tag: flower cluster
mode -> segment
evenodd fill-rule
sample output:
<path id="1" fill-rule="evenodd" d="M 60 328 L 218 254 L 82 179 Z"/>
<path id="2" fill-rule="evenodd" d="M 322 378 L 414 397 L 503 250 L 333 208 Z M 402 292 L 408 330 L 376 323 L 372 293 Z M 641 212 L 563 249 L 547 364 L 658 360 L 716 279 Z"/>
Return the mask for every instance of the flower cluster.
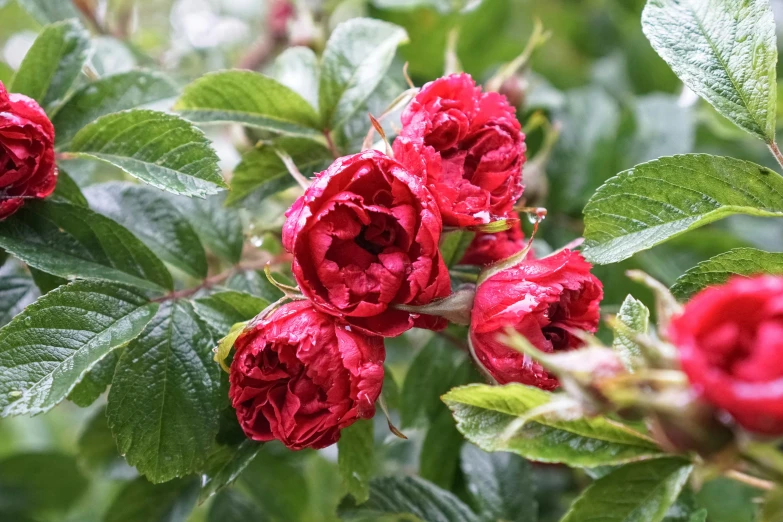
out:
<path id="1" fill-rule="evenodd" d="M 242 427 L 249 438 L 261 441 L 277 439 L 293 449 L 324 447 L 337 441 L 341 430 L 359 419 L 373 417 L 383 381 L 384 337 L 394 337 L 414 327 L 440 331 L 447 323 L 434 304 L 452 296 L 450 274 L 438 247 L 445 227 L 463 228 L 480 226 L 498 220 L 510 220 L 516 227 L 499 233 L 478 233 L 462 258 L 462 264 L 488 265 L 520 253 L 526 246 L 514 205 L 521 195 L 525 142 L 513 108 L 498 93 L 483 93 L 467 74 L 456 74 L 426 84 L 402 114 L 403 129 L 393 144 L 394 158 L 373 149 L 338 159 L 315 179 L 287 212 L 282 236 L 285 249 L 293 255 L 292 272 L 303 298 L 259 317 L 238 337 L 230 378 L 230 396 Z M 499 383 L 517 381 L 551 389 L 557 386 L 557 379 L 496 339 L 507 328 L 516 328 L 544 351 L 566 350 L 580 346 L 574 330 L 596 331 L 602 287 L 579 254 L 566 250 L 540 261 L 528 257 L 487 279 L 477 290 L 469 335 L 477 361 Z"/>
<path id="2" fill-rule="evenodd" d="M 40 199 L 49 196 L 54 190 L 57 180 L 57 171 L 54 154 L 54 127 L 41 107 L 33 100 L 21 94 L 9 93 L 0 81 L 0 192 L 0 220 L 8 217 L 18 210 L 27 199 Z"/>

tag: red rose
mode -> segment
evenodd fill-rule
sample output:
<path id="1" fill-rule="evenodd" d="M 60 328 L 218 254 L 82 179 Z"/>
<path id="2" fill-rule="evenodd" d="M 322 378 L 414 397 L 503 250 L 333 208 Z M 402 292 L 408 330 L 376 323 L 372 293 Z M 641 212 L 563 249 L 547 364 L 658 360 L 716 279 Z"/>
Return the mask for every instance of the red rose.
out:
<path id="1" fill-rule="evenodd" d="M 57 179 L 57 172 L 54 156 L 54 128 L 45 113 L 35 101 L 21 94 L 9 94 L 0 81 L 0 191 L 0 219 L 5 219 L 21 207 L 25 199 L 38 198 L 45 198 L 53 192 Z"/>
<path id="2" fill-rule="evenodd" d="M 696 295 L 687 303 L 681 315 L 672 321 L 668 333 L 671 340 L 677 347 L 682 368 L 693 386 L 706 400 L 730 413 L 739 424 L 750 431 L 771 435 L 783 435 L 783 325 L 783 277 L 761 276 L 750 279 L 736 277 L 723 286 L 707 288 Z"/>
<path id="3" fill-rule="evenodd" d="M 580 254 L 567 249 L 540 260 L 527 260 L 495 274 L 478 286 L 474 302 L 469 336 L 473 351 L 480 362 L 499 383 L 518 382 L 550 390 L 558 386 L 558 380 L 530 358 L 503 344 L 498 338 L 508 327 L 512 327 L 541 351 L 549 353 L 576 348 L 581 345 L 580 339 L 574 334 L 575 330 L 595 332 L 599 321 L 599 305 L 603 295 L 601 282 L 590 273 L 591 265 L 584 260 Z"/>
<path id="4" fill-rule="evenodd" d="M 248 327 L 235 342 L 235 355 L 231 366 L 229 395 L 241 426 L 248 437 L 257 441 L 281 440 L 289 449 L 322 448 L 339 441 L 340 431 L 361 418 L 372 418 L 375 412 L 374 404 L 381 391 L 384 377 L 383 365 L 385 353 L 382 339 L 353 331 L 330 316 L 317 312 L 307 300 L 285 304 L 263 320 Z"/>
<path id="5" fill-rule="evenodd" d="M 460 264 L 477 265 L 488 265 L 507 258 L 521 251 L 526 245 L 524 234 L 519 223 L 515 223 L 509 230 L 496 233 L 477 233 L 460 260 Z M 519 220 L 519 216 L 515 211 L 506 216 L 512 219 Z M 526 256 L 530 259 L 533 250 Z"/>
<path id="6" fill-rule="evenodd" d="M 502 95 L 493 92 L 483 93 L 468 74 L 454 74 L 426 84 L 402 114 L 403 130 L 394 144 L 394 154 L 404 165 L 425 164 L 429 167 L 421 173 L 438 202 L 446 226 L 464 227 L 486 223 L 509 212 L 522 193 L 522 166 L 525 160 L 525 142 L 514 110 Z"/>
<path id="7" fill-rule="evenodd" d="M 441 219 L 437 206 L 421 180 L 404 169 L 399 163 L 377 151 L 366 151 L 338 159 L 316 178 L 314 182 L 289 210 L 283 230 L 283 245 L 294 257 L 292 271 L 302 292 L 320 311 L 341 317 L 364 332 L 394 337 L 413 326 L 436 328 L 445 327 L 444 319 L 418 315 L 393 308 L 394 304 L 423 305 L 450 293 L 449 274 L 438 248 L 442 228 Z"/>

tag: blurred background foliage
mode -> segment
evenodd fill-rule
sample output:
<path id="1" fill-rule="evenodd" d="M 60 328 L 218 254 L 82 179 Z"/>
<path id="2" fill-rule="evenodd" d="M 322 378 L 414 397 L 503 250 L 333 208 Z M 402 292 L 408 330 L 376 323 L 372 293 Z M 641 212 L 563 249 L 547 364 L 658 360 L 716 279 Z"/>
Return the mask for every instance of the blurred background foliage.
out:
<path id="1" fill-rule="evenodd" d="M 645 0 L 298 0 L 297 13 L 280 35 L 269 21 L 277 2 L 250 0 L 76 0 L 86 24 L 99 38 L 91 66 L 102 76 L 142 66 L 164 71 L 181 86 L 208 71 L 243 66 L 274 74 L 274 58 L 289 45 L 305 44 L 320 52 L 331 28 L 352 17 L 369 16 L 402 25 L 411 39 L 399 51 L 389 79 L 384 81 L 368 108 L 377 114 L 404 88 L 402 68 L 406 61 L 411 78 L 418 86 L 443 74 L 451 34 L 456 35 L 455 53 L 464 69 L 482 82 L 522 51 L 537 19 L 552 36 L 534 55 L 530 69 L 505 85 L 528 135 L 528 163 L 525 169 L 527 203 L 549 209 L 537 249 L 558 248 L 582 234 L 581 210 L 599 184 L 622 170 L 659 156 L 697 151 L 732 156 L 775 167 L 762 142 L 734 127 L 682 85 L 650 46 L 641 31 L 640 14 Z M 197 501 L 197 479 L 184 479 L 153 487 L 118 457 L 99 402 L 84 410 L 69 401 L 43 417 L 0 419 L 0 513 L 13 513 L 13 521 L 171 521 Z M 438 396 L 454 385 L 479 380 L 465 354 L 422 332 L 413 332 L 387 343 L 389 373 L 384 392 L 394 418 L 409 440 L 394 438 L 381 415 L 376 418 L 376 474 L 416 473 L 469 500 L 459 461 L 462 439 Z M 268 443 L 232 489 L 225 490 L 195 510 L 189 521 L 276 520 L 335 521 L 334 509 L 343 494 L 337 472 L 337 448 L 293 453 Z M 783 222 L 734 217 L 692 232 L 617 265 L 595 267 L 607 291 L 603 312 L 614 313 L 628 293 L 649 302 L 647 291 L 625 279 L 624 270 L 639 267 L 667 284 L 700 261 L 737 246 L 750 245 L 783 252 Z M 0 0 L 0 80 L 8 82 L 40 29 L 40 23 L 13 0 Z M 532 466 L 542 521 L 556 520 L 589 477 L 580 472 L 554 466 Z M 752 520 L 754 492 L 713 480 L 690 500 L 708 508 L 710 522 Z M 266 200 L 262 208 L 246 208 L 248 247 L 280 252 L 274 237 L 253 232 L 253 223 L 264 223 L 263 230 L 279 226 L 288 201 Z M 227 176 L 257 136 L 245 136 L 237 128 L 209 129 Z M 81 186 L 122 177 L 119 173 L 94 164 L 68 169 Z M 17 296 L 19 308 L 32 300 L 39 291 L 31 284 Z M 368 127 L 360 122 L 348 143 L 360 143 Z M 259 274 L 250 274 L 233 285 L 258 285 Z M 783 20 L 783 1 L 772 0 L 778 22 Z M 559 140 L 547 151 L 546 136 L 559 132 Z M 55 2 L 70 10 L 67 0 L 35 0 L 40 4 Z M 19 310 L 4 311 L 3 324 Z M 464 332 L 454 328 L 453 338 L 464 339 Z"/>

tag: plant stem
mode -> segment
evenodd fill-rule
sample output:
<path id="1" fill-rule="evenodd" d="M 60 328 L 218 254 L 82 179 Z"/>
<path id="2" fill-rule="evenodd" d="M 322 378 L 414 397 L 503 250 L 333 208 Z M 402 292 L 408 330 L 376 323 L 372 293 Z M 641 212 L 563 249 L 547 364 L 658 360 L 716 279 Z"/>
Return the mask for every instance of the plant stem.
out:
<path id="1" fill-rule="evenodd" d="M 783 167 L 783 154 L 775 141 L 768 142 L 768 147 L 780 166 Z"/>
<path id="2" fill-rule="evenodd" d="M 224 282 L 235 274 L 242 271 L 259 270 L 263 269 L 268 263 L 269 259 L 245 264 L 240 263 L 223 272 L 206 278 L 198 285 L 194 287 L 170 292 L 158 298 L 152 299 L 153 302 L 162 302 L 177 299 L 190 297 L 201 290 L 208 289 L 218 285 Z"/>
<path id="3" fill-rule="evenodd" d="M 730 470 L 725 473 L 726 477 L 753 487 L 759 489 L 767 491 L 774 489 L 775 485 L 773 482 L 749 475 L 736 470 Z"/>
<path id="4" fill-rule="evenodd" d="M 331 131 L 326 128 L 323 132 L 326 139 L 328 149 L 329 149 L 335 159 L 338 159 L 340 156 L 339 152 L 333 140 L 331 135 Z"/>

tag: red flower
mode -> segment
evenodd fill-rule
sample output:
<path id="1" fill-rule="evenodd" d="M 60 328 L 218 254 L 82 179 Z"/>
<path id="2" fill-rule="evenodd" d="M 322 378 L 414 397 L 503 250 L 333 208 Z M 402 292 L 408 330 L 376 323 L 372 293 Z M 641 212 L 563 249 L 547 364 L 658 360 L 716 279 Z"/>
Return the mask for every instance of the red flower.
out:
<path id="1" fill-rule="evenodd" d="M 54 156 L 54 128 L 45 113 L 35 101 L 21 94 L 9 94 L 0 81 L 0 191 L 0 219 L 5 219 L 21 207 L 25 199 L 38 198 L 45 198 L 53 192 L 57 179 L 57 172 Z"/>
<path id="2" fill-rule="evenodd" d="M 491 92 L 483 93 L 468 74 L 454 74 L 426 84 L 402 114 L 403 130 L 394 144 L 394 155 L 405 165 L 426 164 L 428 168 L 420 171 L 438 202 L 446 226 L 465 227 L 486 223 L 509 212 L 522 193 L 522 166 L 525 160 L 525 145 L 521 127 L 515 116 L 515 110 L 501 94 Z"/>
<path id="3" fill-rule="evenodd" d="M 438 248 L 442 227 L 439 211 L 425 185 L 394 160 L 377 151 L 368 151 L 338 159 L 323 172 L 289 210 L 283 232 L 283 244 L 294 256 L 292 270 L 301 291 L 320 311 L 337 316 L 368 333 L 394 337 L 413 326 L 433 328 L 445 327 L 445 321 L 439 318 L 419 316 L 393 308 L 394 304 L 423 305 L 450 293 L 449 274 Z"/>
<path id="4" fill-rule="evenodd" d="M 521 251 L 526 245 L 524 234 L 518 222 L 508 230 L 496 233 L 477 233 L 460 260 L 460 264 L 477 265 L 488 265 L 507 258 Z M 512 219 L 519 220 L 519 216 L 515 211 L 506 216 Z M 526 256 L 530 259 L 533 250 Z"/>
<path id="5" fill-rule="evenodd" d="M 672 321 L 668 333 L 671 340 L 677 347 L 682 368 L 693 386 L 706 400 L 730 413 L 739 424 L 750 431 L 771 435 L 783 435 L 783 323 L 783 277 L 761 276 L 750 279 L 736 277 L 723 286 L 707 288 L 696 295 L 687 303 L 681 315 Z"/>
<path id="6" fill-rule="evenodd" d="M 265 319 L 247 328 L 235 342 L 235 355 L 231 366 L 229 395 L 241 426 L 247 436 L 256 441 L 281 440 L 289 449 L 322 448 L 339 441 L 340 431 L 361 418 L 371 418 L 375 412 L 374 404 L 381 391 L 384 375 L 383 364 L 385 353 L 382 339 L 353 331 L 330 316 L 318 313 L 308 301 L 296 301 L 282 306 Z"/>
<path id="7" fill-rule="evenodd" d="M 474 302 L 469 335 L 472 347 L 479 361 L 499 383 L 518 382 L 550 390 L 558 386 L 557 379 L 528 357 L 503 344 L 498 338 L 508 327 L 512 327 L 541 351 L 549 353 L 580 347 L 580 339 L 573 334 L 574 330 L 596 332 L 599 320 L 599 305 L 603 295 L 601 282 L 590 273 L 591 265 L 584 260 L 580 254 L 566 250 L 539 260 L 527 260 L 495 274 L 478 286 Z"/>
<path id="8" fill-rule="evenodd" d="M 272 0 L 267 17 L 267 23 L 268 29 L 274 38 L 280 39 L 285 37 L 287 33 L 288 23 L 291 18 L 295 15 L 295 8 L 293 4 L 290 0 Z"/>

